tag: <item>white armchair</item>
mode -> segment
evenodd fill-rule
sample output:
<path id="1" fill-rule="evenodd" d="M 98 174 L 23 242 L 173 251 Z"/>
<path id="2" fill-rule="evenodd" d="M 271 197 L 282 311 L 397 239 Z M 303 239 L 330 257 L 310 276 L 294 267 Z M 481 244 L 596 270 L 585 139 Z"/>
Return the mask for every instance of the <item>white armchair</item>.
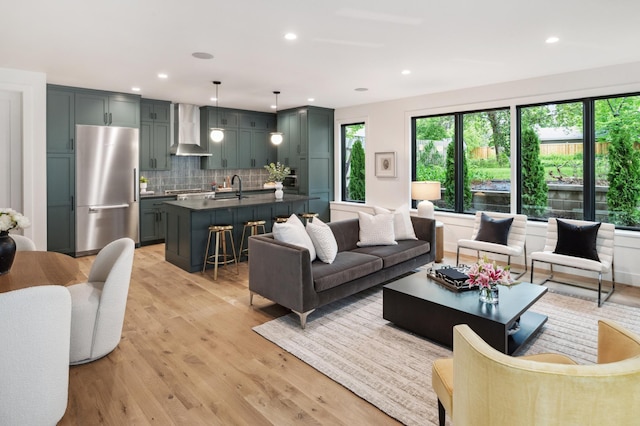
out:
<path id="1" fill-rule="evenodd" d="M 71 300 L 68 290 L 62 286 L 47 285 L 21 289 L 0 294 L 0 421 L 2 425 L 55 425 L 63 416 L 67 408 L 69 377 L 69 356 Z"/>
<path id="2" fill-rule="evenodd" d="M 610 223 L 601 223 L 597 233 L 596 249 L 599 260 L 594 260 L 562 254 L 554 253 L 558 240 L 558 227 L 556 218 L 549 218 L 545 245 L 543 250 L 531 253 L 532 264 L 531 275 L 531 280 L 533 283 L 534 269 L 534 265 L 536 261 L 550 264 L 550 274 L 541 284 L 551 281 L 577 286 L 575 283 L 565 282 L 559 281 L 553 278 L 554 273 L 553 266 L 556 265 L 590 271 L 598 273 L 598 297 L 597 301 L 599 307 L 607 300 L 615 290 L 615 280 L 613 254 L 614 254 L 614 245 L 615 225 Z M 612 283 L 609 291 L 602 298 L 602 275 L 611 272 Z M 578 226 L 593 225 L 597 223 L 588 221 L 577 220 L 561 219 L 565 222 Z"/>
<path id="3" fill-rule="evenodd" d="M 526 236 L 527 228 L 527 216 L 522 214 L 512 214 L 493 212 L 484 212 L 478 211 L 476 213 L 473 233 L 471 239 L 460 239 L 457 244 L 456 265 L 459 264 L 460 249 L 467 249 L 476 251 L 478 259 L 481 252 L 493 253 L 507 256 L 507 265 L 511 266 L 511 257 L 517 257 L 524 256 L 524 271 L 518 274 L 513 278 L 517 279 L 527 272 Z M 480 229 L 481 217 L 483 213 L 494 219 L 503 219 L 514 218 L 509 231 L 507 245 L 475 240 Z"/>
<path id="4" fill-rule="evenodd" d="M 121 338 L 134 254 L 135 245 L 134 241 L 128 238 L 123 238 L 110 243 L 99 252 L 91 268 L 87 282 L 74 285 L 67 287 L 71 294 L 72 306 L 70 361 L 72 365 L 90 362 L 103 357 L 115 349 Z"/>

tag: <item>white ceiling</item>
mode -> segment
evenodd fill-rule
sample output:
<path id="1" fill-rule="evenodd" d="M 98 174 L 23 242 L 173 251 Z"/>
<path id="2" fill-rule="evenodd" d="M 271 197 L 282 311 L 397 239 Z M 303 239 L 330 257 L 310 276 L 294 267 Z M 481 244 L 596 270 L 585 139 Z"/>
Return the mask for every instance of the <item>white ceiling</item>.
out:
<path id="1" fill-rule="evenodd" d="M 142 97 L 211 106 L 215 89 L 211 80 L 221 80 L 219 106 L 268 111 L 275 100 L 273 90 L 280 90 L 279 110 L 308 104 L 336 108 L 610 65 L 640 61 L 640 24 L 640 2 L 636 0 L 482 0 L 435 1 L 431 0 L 242 0 L 231 1 L 205 0 L 20 0 L 0 0 L 0 67 L 45 72 L 49 83 L 129 93 L 133 86 L 140 86 Z M 209 60 L 194 59 L 192 52 L 208 52 L 215 56 Z M 560 42 L 552 45 L 544 43 L 548 36 L 559 36 Z M 299 39 L 287 42 L 283 34 L 294 31 Z M 156 74 L 166 72 L 170 78 L 161 81 Z M 411 69 L 411 75 L 400 75 L 403 69 Z M 355 88 L 369 88 L 363 93 Z"/>

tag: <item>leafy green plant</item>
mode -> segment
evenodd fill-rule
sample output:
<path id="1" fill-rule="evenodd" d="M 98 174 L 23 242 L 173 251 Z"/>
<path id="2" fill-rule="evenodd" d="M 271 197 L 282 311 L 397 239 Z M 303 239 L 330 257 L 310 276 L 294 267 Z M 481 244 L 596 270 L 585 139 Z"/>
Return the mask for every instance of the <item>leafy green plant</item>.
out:
<path id="1" fill-rule="evenodd" d="M 446 152 L 446 165 L 444 185 L 445 190 L 444 195 L 444 201 L 447 208 L 451 209 L 455 208 L 455 143 L 449 143 Z M 471 185 L 469 175 L 469 169 L 466 152 L 463 157 L 463 184 L 464 182 L 463 197 L 464 209 L 466 210 L 470 209 L 472 202 L 472 198 Z"/>
<path id="2" fill-rule="evenodd" d="M 350 169 L 348 189 L 348 199 L 354 201 L 365 201 L 365 153 L 361 142 L 358 139 L 352 146 L 350 162 Z"/>
<path id="3" fill-rule="evenodd" d="M 613 120 L 609 126 L 609 135 L 611 139 L 611 144 L 609 148 L 609 188 L 607 194 L 607 201 L 611 222 L 621 225 L 635 225 L 640 223 L 640 213 L 638 209 L 640 198 L 640 161 L 638 152 L 634 148 L 630 130 L 621 120 Z"/>
<path id="4" fill-rule="evenodd" d="M 545 178 L 545 172 L 539 157 L 539 149 L 540 141 L 536 133 L 532 128 L 528 127 L 522 131 L 522 190 L 522 209 L 525 214 L 538 217 L 542 217 L 547 210 L 548 187 Z"/>

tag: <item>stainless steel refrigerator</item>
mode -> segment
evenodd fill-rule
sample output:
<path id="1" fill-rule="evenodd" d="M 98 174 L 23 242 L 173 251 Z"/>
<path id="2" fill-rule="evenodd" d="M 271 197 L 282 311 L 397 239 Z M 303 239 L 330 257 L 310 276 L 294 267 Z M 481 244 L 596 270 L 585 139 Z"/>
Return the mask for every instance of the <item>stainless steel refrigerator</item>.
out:
<path id="1" fill-rule="evenodd" d="M 119 238 L 128 237 L 139 243 L 139 193 L 138 174 L 139 152 L 139 130 L 132 128 L 104 126 L 76 125 L 76 256 L 94 254 L 110 242 Z"/>

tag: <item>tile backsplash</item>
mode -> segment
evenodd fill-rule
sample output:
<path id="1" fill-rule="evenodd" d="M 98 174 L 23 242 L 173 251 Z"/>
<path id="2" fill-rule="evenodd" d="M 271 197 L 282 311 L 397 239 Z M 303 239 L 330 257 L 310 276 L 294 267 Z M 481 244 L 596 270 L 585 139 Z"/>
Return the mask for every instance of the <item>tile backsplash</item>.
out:
<path id="1" fill-rule="evenodd" d="M 142 171 L 140 174 L 149 180 L 147 191 L 153 191 L 157 194 L 163 193 L 166 190 L 192 189 L 196 188 L 204 190 L 210 190 L 212 183 L 222 184 L 227 176 L 232 177 L 235 173 L 241 178 L 244 190 L 257 189 L 261 189 L 268 178 L 268 173 L 266 169 L 230 169 L 208 170 L 200 169 L 200 157 L 184 156 L 177 156 L 171 155 L 171 171 Z"/>

